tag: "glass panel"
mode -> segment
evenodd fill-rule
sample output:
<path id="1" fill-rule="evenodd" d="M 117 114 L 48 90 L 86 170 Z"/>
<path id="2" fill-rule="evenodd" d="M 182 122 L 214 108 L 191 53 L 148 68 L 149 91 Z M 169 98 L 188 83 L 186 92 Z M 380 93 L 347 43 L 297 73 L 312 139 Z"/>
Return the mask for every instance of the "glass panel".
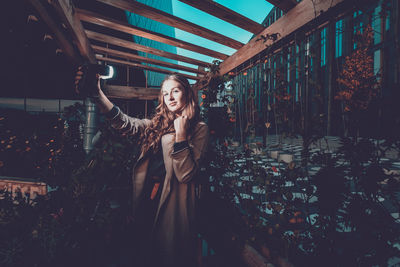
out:
<path id="1" fill-rule="evenodd" d="M 376 50 L 374 53 L 374 72 L 375 76 L 379 71 L 380 73 L 381 61 L 380 63 L 381 59 L 381 52 L 380 50 Z"/>
<path id="2" fill-rule="evenodd" d="M 377 44 L 381 42 L 381 34 L 382 36 L 381 29 L 381 7 L 380 5 L 376 7 L 373 13 L 372 20 L 372 25 L 374 40 L 374 44 Z"/>
<path id="3" fill-rule="evenodd" d="M 326 47 L 327 43 L 326 42 L 327 29 L 326 27 L 321 30 L 321 66 L 325 66 L 326 64 Z"/>
<path id="4" fill-rule="evenodd" d="M 287 56 L 287 81 L 290 82 L 290 62 L 291 58 L 290 57 L 290 53 L 288 53 Z"/>
<path id="5" fill-rule="evenodd" d="M 335 56 L 336 58 L 342 56 L 343 44 L 343 20 L 340 20 L 336 22 L 336 30 L 335 47 Z"/>
<path id="6" fill-rule="evenodd" d="M 363 32 L 363 28 L 361 27 L 363 26 L 362 19 L 362 15 L 361 17 L 362 12 L 360 11 L 356 11 L 353 16 L 354 18 L 354 37 L 358 32 L 362 33 Z M 357 45 L 356 41 L 354 39 L 353 49 L 356 49 Z"/>

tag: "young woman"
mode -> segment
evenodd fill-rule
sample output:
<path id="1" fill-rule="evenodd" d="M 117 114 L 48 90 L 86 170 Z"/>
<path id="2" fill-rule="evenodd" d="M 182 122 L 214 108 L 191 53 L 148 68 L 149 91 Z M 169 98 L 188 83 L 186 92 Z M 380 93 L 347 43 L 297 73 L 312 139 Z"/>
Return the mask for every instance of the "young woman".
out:
<path id="1" fill-rule="evenodd" d="M 129 134 L 140 134 L 141 140 L 141 154 L 134 167 L 132 176 L 133 186 L 133 209 L 137 233 L 133 238 L 141 244 L 137 258 L 143 259 L 134 266 L 182 266 L 189 267 L 196 266 L 196 234 L 194 216 L 195 216 L 197 175 L 201 161 L 207 148 L 209 134 L 207 125 L 199 120 L 199 109 L 197 104 L 196 97 L 187 80 L 178 74 L 174 74 L 166 77 L 162 83 L 159 98 L 159 104 L 152 119 L 138 119 L 126 115 L 105 96 L 98 83 L 98 94 L 95 101 L 100 110 L 109 120 L 114 128 Z M 77 71 L 76 84 L 78 84 L 83 71 Z"/>

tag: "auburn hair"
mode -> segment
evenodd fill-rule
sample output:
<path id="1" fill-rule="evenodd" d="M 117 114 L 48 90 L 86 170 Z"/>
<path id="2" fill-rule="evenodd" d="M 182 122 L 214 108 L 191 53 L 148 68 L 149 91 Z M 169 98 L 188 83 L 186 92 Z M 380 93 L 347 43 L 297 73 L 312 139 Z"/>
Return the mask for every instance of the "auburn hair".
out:
<path id="1" fill-rule="evenodd" d="M 163 87 L 167 81 L 172 80 L 176 81 L 181 85 L 181 89 L 183 93 L 184 106 L 182 110 L 182 115 L 188 116 L 189 124 L 188 134 L 190 134 L 199 119 L 199 108 L 195 94 L 186 78 L 179 74 L 170 74 L 163 80 L 158 98 L 158 106 L 156 107 L 154 116 L 152 117 L 150 125 L 141 133 L 141 146 L 142 144 L 141 152 L 144 154 L 150 151 L 156 153 L 160 147 L 161 139 L 162 136 L 167 133 L 174 133 L 174 121 L 176 118 L 176 114 L 170 111 L 164 102 L 164 98 L 162 92 Z"/>

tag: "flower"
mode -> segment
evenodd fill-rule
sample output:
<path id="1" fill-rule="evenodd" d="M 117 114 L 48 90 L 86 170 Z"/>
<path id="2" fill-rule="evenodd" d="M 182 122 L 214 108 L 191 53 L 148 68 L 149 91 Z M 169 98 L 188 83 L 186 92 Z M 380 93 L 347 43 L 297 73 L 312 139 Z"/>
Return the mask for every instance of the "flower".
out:
<path id="1" fill-rule="evenodd" d="M 33 238 L 37 238 L 38 236 L 38 230 L 36 229 L 35 228 L 32 232 L 32 236 Z"/>

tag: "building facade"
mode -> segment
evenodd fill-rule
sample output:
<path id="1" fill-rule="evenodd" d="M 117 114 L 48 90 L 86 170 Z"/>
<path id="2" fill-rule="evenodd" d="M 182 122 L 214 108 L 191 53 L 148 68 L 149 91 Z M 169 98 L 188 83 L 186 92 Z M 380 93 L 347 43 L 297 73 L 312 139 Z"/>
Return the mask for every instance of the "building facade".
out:
<path id="1" fill-rule="evenodd" d="M 175 37 L 175 29 L 170 26 L 150 19 L 130 12 L 126 11 L 126 16 L 129 23 L 138 27 L 143 28 L 148 30 L 166 35 L 170 37 Z M 138 36 L 133 36 L 133 39 L 136 43 L 147 46 L 166 51 L 172 53 L 176 54 L 177 52 L 176 47 Z M 173 13 L 171 0 L 164 1 L 148 0 L 139 0 L 137 1 L 171 14 Z M 147 78 L 147 83 L 148 87 L 152 87 L 159 86 L 165 76 L 165 74 L 149 71 L 144 70 Z M 165 61 L 177 64 L 175 60 L 168 59 L 155 55 L 149 54 L 139 51 L 137 53 L 141 56 Z M 164 68 L 162 67 L 149 64 L 147 65 L 152 66 L 159 68 Z"/>
<path id="2" fill-rule="evenodd" d="M 246 130 L 249 119 L 248 113 L 253 109 L 255 113 L 254 128 L 257 135 L 262 135 L 266 124 L 270 133 L 280 133 L 293 130 L 297 125 L 305 130 L 307 124 L 320 127 L 320 134 L 327 135 L 345 135 L 345 130 L 342 105 L 335 97 L 341 86 L 338 80 L 347 56 L 351 55 L 357 48 L 357 36 L 365 31 L 366 27 L 371 26 L 373 35 L 372 42 L 367 54 L 372 58 L 373 73 L 381 84 L 381 91 L 365 112 L 360 128 L 361 135 L 375 136 L 390 131 L 390 126 L 393 122 L 393 114 L 397 114 L 396 103 L 399 99 L 399 53 L 398 49 L 399 41 L 399 10 L 398 1 L 382 0 L 378 1 L 369 1 L 358 6 L 355 4 L 343 6 L 332 10 L 323 19 L 311 21 L 290 35 L 269 46 L 262 52 L 234 70 L 235 75 L 231 81 L 236 94 L 236 104 L 232 107 L 235 111 L 236 117 L 236 137 L 240 136 L 240 132 Z M 277 109 L 277 93 L 282 90 L 287 92 L 280 97 L 286 97 L 286 110 L 291 119 L 286 125 L 282 125 L 282 112 Z M 283 12 L 276 7 L 271 10 L 264 21 L 265 26 L 269 26 L 281 17 Z"/>

